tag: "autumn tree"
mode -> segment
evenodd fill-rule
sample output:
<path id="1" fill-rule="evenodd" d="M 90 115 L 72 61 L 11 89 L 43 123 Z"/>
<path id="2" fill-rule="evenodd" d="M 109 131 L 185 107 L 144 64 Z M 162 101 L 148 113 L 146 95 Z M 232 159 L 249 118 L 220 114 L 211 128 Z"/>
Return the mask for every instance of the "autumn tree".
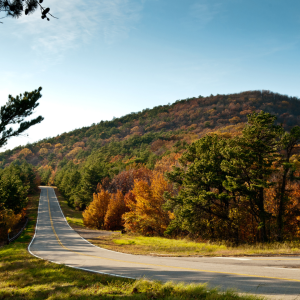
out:
<path id="1" fill-rule="evenodd" d="M 128 210 L 125 204 L 124 197 L 123 193 L 122 192 L 118 190 L 116 194 L 112 194 L 111 197 L 107 210 L 105 217 L 104 226 L 105 229 L 110 230 L 119 230 L 123 228 L 123 226 L 122 215 Z"/>
<path id="2" fill-rule="evenodd" d="M 130 210 L 130 211 L 123 215 L 125 229 L 129 231 L 136 232 L 146 235 L 163 235 L 173 215 L 164 210 L 163 207 L 165 200 L 163 195 L 166 192 L 172 193 L 172 185 L 166 181 L 162 173 L 154 172 L 149 185 L 149 183 L 143 180 L 135 180 L 132 192 L 134 195 L 134 200 L 127 196 L 126 203 Z"/>
<path id="3" fill-rule="evenodd" d="M 32 151 L 30 149 L 26 148 L 25 148 L 20 151 L 18 156 L 21 158 L 27 158 L 25 157 L 29 156 L 33 155 Z"/>
<path id="4" fill-rule="evenodd" d="M 32 174 L 26 172 L 31 168 L 26 165 L 22 166 L 21 167 L 15 164 L 11 164 L 10 166 L 0 171 L 0 238 L 8 241 L 7 238 L 10 231 L 20 220 L 24 215 L 24 211 L 28 202 L 27 196 L 31 186 Z"/>
<path id="5" fill-rule="evenodd" d="M 112 193 L 116 193 L 119 189 L 124 195 L 133 189 L 134 184 L 135 180 L 143 180 L 147 182 L 150 182 L 151 172 L 151 170 L 150 170 L 144 166 L 138 165 L 135 166 L 127 170 L 125 170 L 121 172 L 113 178 L 109 187 L 109 191 Z"/>
<path id="6" fill-rule="evenodd" d="M 5 241 L 7 241 L 7 245 L 9 242 L 9 234 L 14 227 L 16 225 L 20 222 L 23 216 L 23 214 L 21 213 L 15 214 L 13 210 L 9 209 L 4 209 L 0 207 L 0 240 Z"/>
<path id="7" fill-rule="evenodd" d="M 93 228 L 102 229 L 104 228 L 105 218 L 108 208 L 108 207 L 111 197 L 110 193 L 104 190 L 102 190 L 98 193 L 93 195 L 93 200 L 86 209 L 83 213 L 83 222 L 85 226 Z"/>

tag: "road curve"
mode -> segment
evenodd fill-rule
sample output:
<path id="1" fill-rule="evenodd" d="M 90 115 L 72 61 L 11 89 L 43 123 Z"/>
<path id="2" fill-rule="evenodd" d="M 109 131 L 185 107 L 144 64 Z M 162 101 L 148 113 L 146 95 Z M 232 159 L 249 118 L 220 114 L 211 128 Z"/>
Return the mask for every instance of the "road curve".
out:
<path id="1" fill-rule="evenodd" d="M 151 279 L 165 281 L 179 281 L 199 283 L 208 282 L 209 286 L 218 286 L 222 288 L 236 288 L 242 292 L 266 295 L 276 299 L 300 299 L 300 257 L 288 257 L 224 258 L 194 257 L 158 257 L 126 254 L 108 250 L 94 246 L 76 233 L 68 224 L 61 210 L 53 188 L 49 187 L 41 187 L 41 193 L 38 212 L 38 217 L 35 235 L 27 250 L 34 256 L 57 263 L 64 264 L 71 267 L 99 273 L 130 278 L 138 278 L 145 277 Z"/>

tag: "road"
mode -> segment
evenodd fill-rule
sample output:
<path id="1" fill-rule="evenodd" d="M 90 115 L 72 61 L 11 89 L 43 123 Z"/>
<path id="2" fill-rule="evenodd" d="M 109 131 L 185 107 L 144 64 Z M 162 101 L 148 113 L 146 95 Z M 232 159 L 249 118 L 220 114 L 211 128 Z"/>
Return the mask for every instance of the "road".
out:
<path id="1" fill-rule="evenodd" d="M 123 277 L 136 278 L 147 277 L 145 278 L 166 281 L 179 281 L 201 283 L 208 282 L 209 286 L 218 286 L 223 289 L 235 288 L 244 293 L 253 293 L 266 295 L 273 299 L 300 299 L 300 257 L 242 257 L 238 258 L 230 257 L 158 257 L 126 254 L 112 251 L 97 247 L 85 240 L 68 225 L 61 210 L 53 189 L 49 187 L 41 187 L 41 193 L 39 205 L 38 218 L 35 236 L 28 249 L 31 254 L 43 259 L 80 269 Z"/>

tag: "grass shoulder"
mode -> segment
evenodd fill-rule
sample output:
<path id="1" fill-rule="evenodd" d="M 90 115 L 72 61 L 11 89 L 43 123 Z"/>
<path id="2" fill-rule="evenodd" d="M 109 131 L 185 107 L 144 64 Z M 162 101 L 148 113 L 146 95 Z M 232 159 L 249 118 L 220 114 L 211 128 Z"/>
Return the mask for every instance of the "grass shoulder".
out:
<path id="1" fill-rule="evenodd" d="M 91 239 L 89 241 L 100 247 L 125 253 L 144 255 L 163 256 L 257 256 L 264 255 L 268 256 L 285 255 L 299 255 L 300 251 L 300 242 L 273 243 L 267 244 L 243 245 L 236 247 L 231 247 L 224 244 L 196 242 L 188 239 L 172 239 L 161 237 L 148 237 L 137 235 L 123 234 L 117 232 L 112 235 Z"/>
<path id="2" fill-rule="evenodd" d="M 136 280 L 120 278 L 77 270 L 62 265 L 56 264 L 36 258 L 28 253 L 27 248 L 30 241 L 34 234 L 36 221 L 39 195 L 37 194 L 30 197 L 30 201 L 28 210 L 29 222 L 27 227 L 22 234 L 15 242 L 0 249 L 0 299 L 12 299 L 17 300 L 26 299 L 30 300 L 47 299 L 131 299 L 208 299 L 214 299 L 218 300 L 231 299 L 256 300 L 261 298 L 250 295 L 240 295 L 233 291 L 220 292 L 218 289 L 207 289 L 206 285 L 200 284 L 186 284 L 163 283 L 156 281 L 149 281 L 145 279 Z"/>
<path id="3" fill-rule="evenodd" d="M 77 211 L 69 206 L 67 200 L 64 198 L 56 187 L 53 187 L 55 193 L 60 205 L 65 217 L 68 222 L 70 226 L 74 226 L 84 228 L 82 212 L 81 211 Z"/>

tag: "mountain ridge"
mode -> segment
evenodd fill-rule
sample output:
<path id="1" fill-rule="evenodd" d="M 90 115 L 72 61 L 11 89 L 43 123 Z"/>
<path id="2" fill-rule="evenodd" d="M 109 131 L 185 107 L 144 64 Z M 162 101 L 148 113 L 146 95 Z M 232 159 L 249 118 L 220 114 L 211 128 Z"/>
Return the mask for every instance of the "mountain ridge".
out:
<path id="1" fill-rule="evenodd" d="M 89 155 L 112 142 L 125 142 L 134 139 L 136 144 L 147 144 L 154 149 L 163 144 L 162 140 L 184 141 L 188 143 L 211 131 L 236 131 L 235 127 L 246 122 L 246 115 L 252 112 L 263 110 L 277 116 L 277 122 L 282 123 L 286 130 L 300 124 L 300 116 L 299 98 L 275 93 L 265 90 L 256 90 L 232 94 L 222 95 L 213 95 L 206 97 L 202 96 L 178 100 L 168 105 L 157 106 L 151 109 L 147 108 L 139 112 L 133 113 L 108 121 L 100 121 L 99 123 L 66 132 L 55 137 L 46 138 L 37 142 L 14 148 L 0 153 L 0 163 L 2 168 L 17 160 L 24 160 L 36 166 L 43 166 L 50 165 L 52 169 L 57 168 L 62 160 L 72 161 L 79 163 L 84 162 Z"/>

